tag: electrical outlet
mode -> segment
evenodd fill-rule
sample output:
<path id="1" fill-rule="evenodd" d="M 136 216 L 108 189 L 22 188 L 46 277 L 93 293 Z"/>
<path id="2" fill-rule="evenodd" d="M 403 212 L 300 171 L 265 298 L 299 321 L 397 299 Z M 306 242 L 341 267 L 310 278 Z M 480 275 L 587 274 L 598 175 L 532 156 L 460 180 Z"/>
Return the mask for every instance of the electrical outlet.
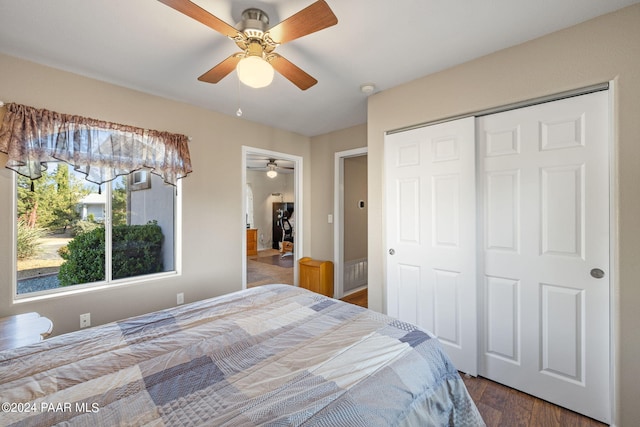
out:
<path id="1" fill-rule="evenodd" d="M 80 328 L 85 328 L 90 326 L 91 325 L 90 314 L 91 313 L 80 314 Z"/>
<path id="2" fill-rule="evenodd" d="M 180 305 L 184 303 L 184 293 L 178 293 L 177 296 L 177 304 Z"/>

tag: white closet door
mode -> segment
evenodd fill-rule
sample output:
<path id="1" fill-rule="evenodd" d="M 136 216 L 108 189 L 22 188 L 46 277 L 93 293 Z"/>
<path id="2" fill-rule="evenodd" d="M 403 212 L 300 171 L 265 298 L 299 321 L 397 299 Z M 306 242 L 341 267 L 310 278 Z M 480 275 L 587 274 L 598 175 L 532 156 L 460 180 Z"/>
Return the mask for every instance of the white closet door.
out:
<path id="1" fill-rule="evenodd" d="M 436 334 L 458 369 L 473 375 L 477 373 L 476 239 L 475 129 L 474 117 L 458 120 L 385 136 L 386 237 L 387 249 L 387 313 L 395 317 L 416 324 Z"/>
<path id="2" fill-rule="evenodd" d="M 477 123 L 479 144 L 479 177 L 483 194 L 481 198 L 483 259 L 481 264 L 484 307 L 480 375 L 605 422 L 610 422 L 609 379 L 609 252 L 608 92 L 599 92 L 479 118 Z"/>

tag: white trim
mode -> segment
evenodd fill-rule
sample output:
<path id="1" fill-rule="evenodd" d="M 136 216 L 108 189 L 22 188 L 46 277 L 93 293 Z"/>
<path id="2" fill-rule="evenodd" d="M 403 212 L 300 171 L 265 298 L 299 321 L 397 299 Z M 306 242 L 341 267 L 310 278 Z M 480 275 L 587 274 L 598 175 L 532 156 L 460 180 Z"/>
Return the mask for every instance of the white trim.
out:
<path id="1" fill-rule="evenodd" d="M 610 288 L 609 297 L 609 323 L 610 377 L 610 388 L 609 392 L 611 416 L 610 418 L 611 426 L 619 425 L 619 415 L 618 406 L 619 402 L 617 390 L 618 380 L 621 374 L 617 357 L 621 343 L 619 325 L 616 314 L 620 313 L 619 280 L 618 247 L 619 243 L 618 236 L 619 224 L 617 210 L 619 199 L 617 189 L 619 188 L 618 175 L 617 149 L 618 145 L 616 120 L 617 114 L 616 108 L 617 88 L 616 80 L 611 80 L 609 84 L 609 191 L 610 195 L 609 202 L 610 210 L 609 214 L 610 234 L 609 251 L 610 255 L 609 262 L 609 284 Z"/>
<path id="2" fill-rule="evenodd" d="M 368 147 L 363 147 L 344 151 L 336 152 L 334 160 L 334 268 L 334 298 L 338 299 L 344 297 L 344 285 L 343 281 L 344 275 L 344 262 L 343 258 L 344 238 L 344 232 L 343 228 L 344 218 L 343 206 L 344 192 L 344 158 L 363 156 L 368 154 Z"/>
<path id="3" fill-rule="evenodd" d="M 14 219 L 13 221 L 11 237 L 12 237 L 11 249 L 12 263 L 12 272 L 11 276 L 12 286 L 12 292 L 11 297 L 13 305 L 16 303 L 18 286 L 17 279 L 17 249 L 18 229 L 16 220 Z M 15 218 L 17 215 L 17 199 L 18 195 L 17 190 L 17 173 L 11 173 L 12 198 L 11 213 L 10 218 Z"/>
<path id="4" fill-rule="evenodd" d="M 247 207 L 246 203 L 247 167 L 247 154 L 255 154 L 278 158 L 284 160 L 290 161 L 294 163 L 294 199 L 296 214 L 296 228 L 294 249 L 293 284 L 298 287 L 298 265 L 297 260 L 301 258 L 303 245 L 304 216 L 303 211 L 303 158 L 300 156 L 268 150 L 246 146 L 243 145 L 241 162 L 242 172 L 242 187 L 241 198 L 242 196 L 241 234 L 242 284 L 242 289 L 247 289 L 247 259 L 246 252 L 247 248 L 246 235 L 246 219 L 245 215 Z"/>

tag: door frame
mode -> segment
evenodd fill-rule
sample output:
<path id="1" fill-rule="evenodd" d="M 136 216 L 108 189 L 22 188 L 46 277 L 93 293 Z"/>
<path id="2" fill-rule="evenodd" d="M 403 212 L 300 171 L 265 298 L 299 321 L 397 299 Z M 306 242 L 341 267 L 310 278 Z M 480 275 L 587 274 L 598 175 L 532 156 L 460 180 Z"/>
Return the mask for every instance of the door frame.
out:
<path id="1" fill-rule="evenodd" d="M 300 156 L 242 145 L 242 152 L 241 166 L 242 170 L 242 190 L 241 194 L 242 200 L 241 231 L 241 249 L 242 271 L 242 289 L 247 289 L 247 258 L 246 254 L 247 248 L 246 231 L 247 189 L 247 155 L 253 154 L 276 158 L 293 162 L 294 164 L 294 199 L 296 215 L 295 243 L 293 253 L 294 258 L 293 275 L 293 284 L 298 287 L 298 265 L 297 260 L 301 258 L 303 243 L 304 218 L 302 193 L 303 185 L 303 158 Z"/>
<path id="2" fill-rule="evenodd" d="M 348 158 L 368 155 L 368 146 L 344 151 L 336 152 L 334 156 L 334 253 L 334 298 L 341 299 L 344 295 L 344 160 Z"/>
<path id="3" fill-rule="evenodd" d="M 618 207 L 620 203 L 617 156 L 619 151 L 619 143 L 616 131 L 618 112 L 616 108 L 617 88 L 617 80 L 610 81 L 527 100 L 461 115 L 448 117 L 385 131 L 385 135 L 427 126 L 471 116 L 476 118 L 482 116 L 542 103 L 602 90 L 608 90 L 609 96 L 609 194 L 610 227 L 609 240 L 610 251 L 609 314 L 609 325 L 610 379 L 609 396 L 611 412 L 611 426 L 619 425 L 619 399 L 618 386 L 621 373 L 618 356 L 621 344 L 620 327 L 618 319 L 620 309 L 618 249 L 619 243 L 618 234 L 619 230 Z M 380 250 L 385 274 L 383 278 L 383 288 L 385 296 L 387 285 L 386 281 L 387 259 L 386 224 L 383 220 L 383 244 Z M 384 301 L 384 312 L 387 312 L 387 301 Z M 478 298 L 478 305 L 483 296 L 480 292 Z M 476 315 L 481 316 L 480 309 Z M 478 318 L 478 323 L 483 320 Z M 383 204 L 383 210 L 387 209 Z"/>

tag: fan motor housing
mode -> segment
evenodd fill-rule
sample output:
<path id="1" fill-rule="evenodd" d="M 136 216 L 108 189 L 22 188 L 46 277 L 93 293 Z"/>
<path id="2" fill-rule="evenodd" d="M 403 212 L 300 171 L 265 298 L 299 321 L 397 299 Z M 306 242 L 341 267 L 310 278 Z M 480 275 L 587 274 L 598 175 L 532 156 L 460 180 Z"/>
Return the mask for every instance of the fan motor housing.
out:
<path id="1" fill-rule="evenodd" d="M 236 25 L 237 29 L 242 32 L 249 38 L 256 38 L 261 39 L 269 24 L 269 19 L 267 14 L 262 10 L 255 8 L 245 9 L 241 16 L 243 20 Z"/>

